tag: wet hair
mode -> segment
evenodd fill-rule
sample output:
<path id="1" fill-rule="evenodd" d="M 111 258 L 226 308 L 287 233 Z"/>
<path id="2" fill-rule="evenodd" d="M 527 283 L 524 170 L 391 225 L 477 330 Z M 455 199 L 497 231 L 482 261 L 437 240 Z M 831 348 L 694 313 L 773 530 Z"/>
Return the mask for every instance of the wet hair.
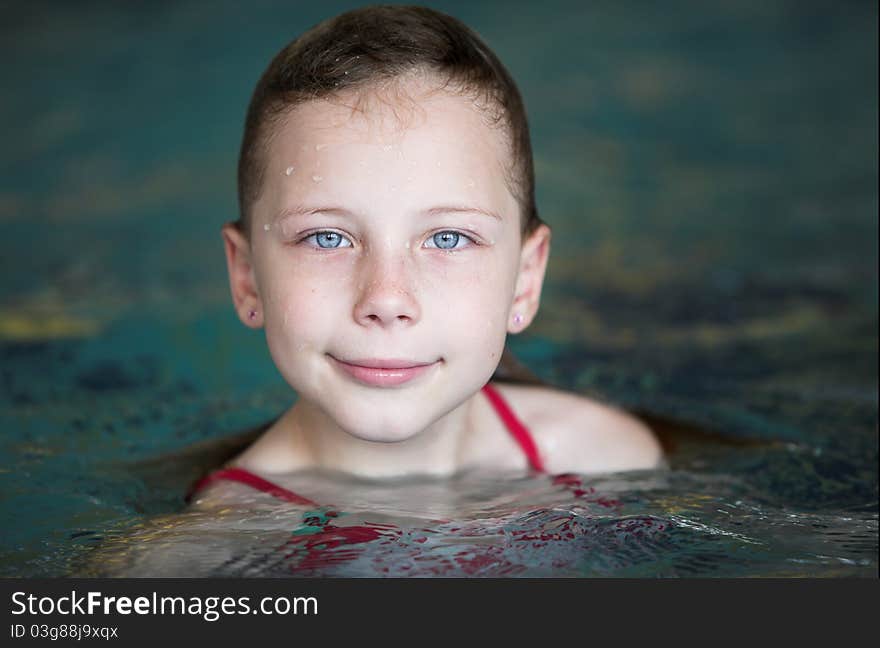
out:
<path id="1" fill-rule="evenodd" d="M 294 107 L 310 100 L 331 99 L 347 91 L 368 91 L 418 71 L 428 73 L 439 80 L 441 89 L 460 93 L 473 101 L 490 124 L 503 128 L 512 160 L 506 180 L 519 205 L 523 232 L 527 235 L 541 224 L 535 204 L 533 159 L 525 108 L 519 92 L 511 76 L 486 44 L 470 29 L 457 19 L 428 8 L 413 6 L 373 6 L 350 11 L 316 25 L 289 44 L 276 55 L 258 81 L 248 108 L 238 166 L 239 228 L 246 236 L 250 233 L 252 207 L 259 197 L 265 176 L 267 152 L 274 130 Z"/>

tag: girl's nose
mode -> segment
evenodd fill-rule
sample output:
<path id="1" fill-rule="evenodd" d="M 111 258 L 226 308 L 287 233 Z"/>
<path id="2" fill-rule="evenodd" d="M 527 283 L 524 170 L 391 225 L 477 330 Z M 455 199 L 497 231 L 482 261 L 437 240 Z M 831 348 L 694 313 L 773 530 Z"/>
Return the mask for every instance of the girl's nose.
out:
<path id="1" fill-rule="evenodd" d="M 388 327 L 413 324 L 420 319 L 420 308 L 414 294 L 412 276 L 406 259 L 382 254 L 380 258 L 366 259 L 361 268 L 361 287 L 354 307 L 353 316 L 358 323 L 365 326 L 375 326 Z"/>

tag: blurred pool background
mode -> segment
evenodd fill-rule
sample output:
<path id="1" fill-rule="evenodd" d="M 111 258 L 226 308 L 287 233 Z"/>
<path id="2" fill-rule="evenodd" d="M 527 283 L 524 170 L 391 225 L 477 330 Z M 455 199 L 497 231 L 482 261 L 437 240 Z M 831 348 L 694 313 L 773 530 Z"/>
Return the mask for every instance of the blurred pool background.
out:
<path id="1" fill-rule="evenodd" d="M 629 407 L 693 424 L 730 440 L 755 440 L 785 451 L 751 452 L 736 468 L 786 510 L 854 515 L 861 520 L 861 573 L 877 570 L 878 3 L 749 1 L 735 3 L 543 2 L 438 2 L 430 5 L 464 20 L 492 45 L 520 85 L 529 111 L 535 151 L 539 210 L 556 232 L 542 312 L 529 332 L 511 340 L 513 351 L 543 379 L 568 389 L 593 392 Z M 254 84 L 272 55 L 300 31 L 359 2 L 254 2 L 0 3 L 0 222 L 3 226 L 0 319 L 1 576 L 63 575 L 68 560 L 99 542 L 106 528 L 180 506 L 180 482 L 151 483 L 131 471 L 138 462 L 262 422 L 289 404 L 292 395 L 270 361 L 263 338 L 239 325 L 230 306 L 219 227 L 236 216 L 235 168 L 244 112 Z"/>

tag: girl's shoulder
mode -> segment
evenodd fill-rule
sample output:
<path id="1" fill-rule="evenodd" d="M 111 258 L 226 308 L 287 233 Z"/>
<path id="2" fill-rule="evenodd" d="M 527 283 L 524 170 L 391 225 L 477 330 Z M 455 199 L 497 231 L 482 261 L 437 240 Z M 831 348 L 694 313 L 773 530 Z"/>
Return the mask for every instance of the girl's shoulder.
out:
<path id="1" fill-rule="evenodd" d="M 580 395 L 544 386 L 492 383 L 531 433 L 547 471 L 553 474 L 569 472 L 584 473 L 621 471 L 656 468 L 662 463 L 662 452 L 660 443 L 649 427 L 636 417 L 620 409 Z"/>

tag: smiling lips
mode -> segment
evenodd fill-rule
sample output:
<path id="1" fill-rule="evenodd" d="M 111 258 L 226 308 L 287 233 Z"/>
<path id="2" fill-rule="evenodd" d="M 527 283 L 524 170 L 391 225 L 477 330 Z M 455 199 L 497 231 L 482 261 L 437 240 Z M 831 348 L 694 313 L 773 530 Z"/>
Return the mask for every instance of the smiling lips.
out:
<path id="1" fill-rule="evenodd" d="M 392 387 L 404 384 L 425 373 L 439 361 L 425 363 L 408 360 L 384 359 L 361 359 L 349 361 L 342 361 L 330 355 L 337 366 L 360 383 L 376 387 Z"/>

